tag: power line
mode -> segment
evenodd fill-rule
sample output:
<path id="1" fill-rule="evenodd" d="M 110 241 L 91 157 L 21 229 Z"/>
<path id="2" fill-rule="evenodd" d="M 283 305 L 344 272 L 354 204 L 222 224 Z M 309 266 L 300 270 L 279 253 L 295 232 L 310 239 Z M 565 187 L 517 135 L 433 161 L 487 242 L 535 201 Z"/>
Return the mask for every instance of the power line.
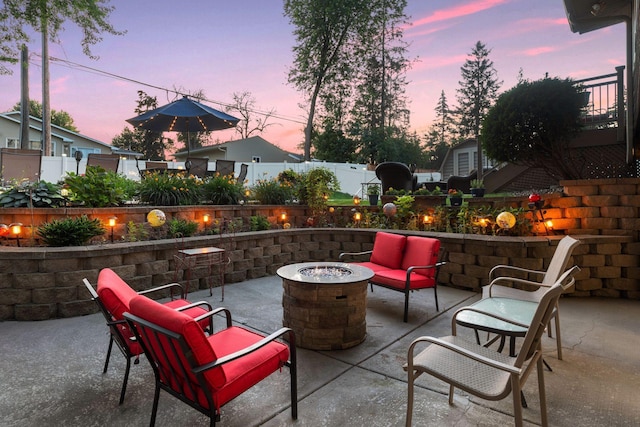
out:
<path id="1" fill-rule="evenodd" d="M 71 61 L 50 56 L 49 59 L 54 63 L 61 66 L 93 74 L 128 82 L 147 87 L 163 91 L 169 93 L 174 93 L 179 96 L 191 96 L 190 94 L 181 92 L 174 89 L 170 89 L 137 80 L 95 68 L 80 64 Z M 261 111 L 256 109 L 246 109 L 250 112 L 259 115 L 272 117 L 276 119 L 282 120 L 305 125 L 306 123 L 302 120 L 270 112 Z M 227 108 L 235 108 L 230 104 L 206 98 L 201 98 L 203 101 L 221 106 Z M 41 58 L 43 57 L 36 52 L 32 55 Z M 39 64 L 30 61 L 33 65 L 38 66 Z"/>

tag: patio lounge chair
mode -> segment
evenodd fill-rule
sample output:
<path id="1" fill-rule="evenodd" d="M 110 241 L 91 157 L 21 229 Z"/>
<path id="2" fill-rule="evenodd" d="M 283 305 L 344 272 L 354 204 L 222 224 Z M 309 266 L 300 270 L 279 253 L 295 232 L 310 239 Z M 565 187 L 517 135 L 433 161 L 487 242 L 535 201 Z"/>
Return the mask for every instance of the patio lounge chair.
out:
<path id="1" fill-rule="evenodd" d="M 136 341 L 132 341 L 133 334 L 123 317 L 123 313 L 129 310 L 130 299 L 138 295 L 145 295 L 153 292 L 166 291 L 177 291 L 180 297 L 184 294 L 180 284 L 174 283 L 150 289 L 137 293 L 113 271 L 107 268 L 99 272 L 97 291 L 85 277 L 83 281 L 91 297 L 95 301 L 106 320 L 110 333 L 109 343 L 103 373 L 107 372 L 111 352 L 114 341 L 126 360 L 126 369 L 120 396 L 119 404 L 123 403 L 127 385 L 131 359 L 135 357 L 134 365 L 139 363 L 139 355 L 143 353 L 142 347 Z M 208 303 L 201 302 L 193 304 L 182 298 L 178 298 L 165 303 L 166 307 L 178 310 L 184 310 L 187 315 L 196 317 L 212 309 Z M 203 321 L 200 327 L 211 328 L 211 322 Z M 199 306 L 206 305 L 206 309 Z"/>
<path id="2" fill-rule="evenodd" d="M 188 157 L 185 162 L 185 167 L 188 174 L 196 176 L 202 178 L 206 177 L 208 174 L 208 166 L 209 158 L 198 158 Z"/>
<path id="3" fill-rule="evenodd" d="M 150 425 L 154 427 L 160 392 L 162 390 L 210 417 L 211 427 L 220 419 L 220 408 L 227 403 L 286 365 L 289 369 L 292 419 L 297 419 L 297 382 L 295 336 L 290 328 L 282 328 L 267 337 L 239 326 L 232 326 L 231 312 L 221 307 L 195 319 L 183 313 L 173 310 L 145 297 L 140 296 L 132 299 L 129 312 L 123 315 L 141 344 L 155 374 L 155 390 Z M 217 314 L 225 314 L 227 327 L 207 336 L 197 324 L 197 320 L 209 318 Z M 287 335 L 288 345 L 277 339 Z"/>
<path id="4" fill-rule="evenodd" d="M 383 162 L 378 165 L 375 170 L 376 176 L 382 183 L 382 190 L 384 195 L 390 188 L 397 190 L 414 191 L 417 186 L 417 176 L 413 175 L 413 174 L 408 166 L 402 163 L 396 162 Z"/>
<path id="5" fill-rule="evenodd" d="M 555 283 L 562 273 L 566 270 L 574 248 L 579 245 L 580 241 L 569 236 L 565 236 L 560 241 L 546 271 L 540 271 L 505 265 L 498 265 L 492 268 L 489 274 L 490 285 L 483 287 L 483 297 L 498 297 L 516 299 L 528 301 L 539 302 L 547 289 Z M 556 304 L 549 321 L 548 334 L 552 338 L 551 319 L 555 319 L 555 326 L 557 353 L 558 360 L 562 360 L 562 348 L 559 313 L 559 304 Z M 539 283 L 539 287 L 532 291 L 502 285 L 516 285 L 521 284 L 530 287 L 531 280 Z"/>
<path id="6" fill-rule="evenodd" d="M 4 184 L 14 181 L 21 181 L 36 182 L 40 180 L 41 172 L 41 166 L 42 154 L 40 150 L 30 150 L 22 149 L 2 148 L 0 151 L 0 158 L 2 182 Z"/>
<path id="7" fill-rule="evenodd" d="M 216 168 L 215 172 L 221 176 L 233 176 L 235 167 L 235 161 L 218 159 L 216 161 Z"/>
<path id="8" fill-rule="evenodd" d="M 406 425 L 411 427 L 413 407 L 415 380 L 424 373 L 431 375 L 449 384 L 449 404 L 453 405 L 454 388 L 459 388 L 482 399 L 498 401 L 512 394 L 515 425 L 519 427 L 523 425 L 521 397 L 521 391 L 534 366 L 537 371 L 542 426 L 548 426 L 544 381 L 544 371 L 542 363 L 541 337 L 562 292 L 574 284 L 573 274 L 578 268 L 574 267 L 563 274 L 541 297 L 531 323 L 517 357 L 508 356 L 484 346 L 457 336 L 456 331 L 455 315 L 452 321 L 452 335 L 439 338 L 424 336 L 413 341 L 408 349 L 407 363 L 404 367 L 408 374 L 408 395 Z M 422 343 L 430 343 L 425 349 L 415 355 L 416 347 Z"/>
<path id="9" fill-rule="evenodd" d="M 243 164 L 245 163 L 241 164 L 241 169 L 239 174 L 236 180 L 240 183 L 243 183 L 246 178 L 248 171 L 248 164 Z"/>
<path id="10" fill-rule="evenodd" d="M 117 172 L 120 160 L 120 156 L 115 154 L 107 154 L 93 153 L 89 153 L 87 160 L 87 167 L 92 166 L 97 166 L 102 167 L 105 171 L 110 172 Z"/>

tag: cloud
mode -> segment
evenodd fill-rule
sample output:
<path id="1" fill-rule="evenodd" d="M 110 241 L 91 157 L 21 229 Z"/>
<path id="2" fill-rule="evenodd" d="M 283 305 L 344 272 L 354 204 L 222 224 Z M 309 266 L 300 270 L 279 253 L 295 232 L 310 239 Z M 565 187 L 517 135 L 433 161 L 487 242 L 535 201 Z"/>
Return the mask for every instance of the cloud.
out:
<path id="1" fill-rule="evenodd" d="M 505 4 L 510 2 L 512 0 L 476 0 L 463 4 L 447 8 L 434 11 L 433 13 L 425 17 L 416 19 L 413 23 L 413 28 L 415 28 L 437 22 L 445 21 L 464 16 L 470 15 Z"/>
<path id="2" fill-rule="evenodd" d="M 539 46 L 522 51 L 522 54 L 526 56 L 536 56 L 553 52 L 557 51 L 560 49 L 556 46 Z"/>

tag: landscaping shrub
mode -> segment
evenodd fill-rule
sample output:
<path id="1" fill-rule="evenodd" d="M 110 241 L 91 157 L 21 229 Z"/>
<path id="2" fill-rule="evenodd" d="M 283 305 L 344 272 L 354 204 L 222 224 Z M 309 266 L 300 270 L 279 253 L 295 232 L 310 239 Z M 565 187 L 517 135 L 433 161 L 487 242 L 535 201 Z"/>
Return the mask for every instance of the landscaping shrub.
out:
<path id="1" fill-rule="evenodd" d="M 168 221 L 169 235 L 168 237 L 172 238 L 189 237 L 193 236 L 196 232 L 198 228 L 198 224 L 195 222 L 182 219 L 175 219 L 175 218 Z"/>
<path id="2" fill-rule="evenodd" d="M 186 172 L 172 173 L 167 173 L 153 172 L 145 177 L 139 184 L 139 195 L 142 202 L 158 206 L 173 206 L 198 204 L 201 197 L 201 189 L 202 181 L 198 178 L 192 175 L 187 175 Z"/>
<path id="3" fill-rule="evenodd" d="M 88 166 L 84 175 L 77 175 L 74 173 L 70 173 L 65 177 L 64 182 L 69 191 L 69 196 L 71 201 L 77 202 L 87 207 L 101 207 L 118 206 L 130 198 L 130 193 L 132 186 L 131 181 L 123 176 L 111 171 L 107 172 L 102 167 L 96 166 Z"/>
<path id="4" fill-rule="evenodd" d="M 0 207 L 12 207 L 16 208 L 21 207 L 36 207 L 40 208 L 47 207 L 58 207 L 63 204 L 64 200 L 60 193 L 60 185 L 49 183 L 45 181 L 40 181 L 36 183 L 23 183 L 15 185 L 3 192 L 0 196 Z"/>
<path id="5" fill-rule="evenodd" d="M 285 204 L 293 199 L 294 193 L 294 188 L 290 182 L 282 182 L 282 183 L 275 179 L 271 179 L 269 180 L 258 180 L 252 190 L 253 195 L 258 202 L 262 204 L 281 205 Z"/>
<path id="6" fill-rule="evenodd" d="M 106 230 L 98 219 L 91 220 L 86 216 L 71 217 L 60 220 L 53 220 L 38 227 L 37 234 L 46 245 L 59 247 L 64 246 L 80 246 L 85 244 L 92 238 L 104 234 Z"/>
<path id="7" fill-rule="evenodd" d="M 236 179 L 232 176 L 216 175 L 208 178 L 203 182 L 202 191 L 203 199 L 209 201 L 217 205 L 233 205 L 238 204 L 243 197 L 243 184 L 236 181 Z"/>
<path id="8" fill-rule="evenodd" d="M 253 231 L 258 231 L 269 230 L 271 227 L 271 223 L 269 222 L 267 217 L 260 215 L 256 215 L 258 216 L 251 216 L 250 219 L 250 230 Z"/>

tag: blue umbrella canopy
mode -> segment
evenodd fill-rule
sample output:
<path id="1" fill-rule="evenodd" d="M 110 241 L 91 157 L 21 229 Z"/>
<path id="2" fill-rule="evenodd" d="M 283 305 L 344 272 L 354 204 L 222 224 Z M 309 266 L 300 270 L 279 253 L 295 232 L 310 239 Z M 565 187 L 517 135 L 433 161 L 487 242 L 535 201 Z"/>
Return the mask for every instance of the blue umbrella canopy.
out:
<path id="1" fill-rule="evenodd" d="M 239 121 L 239 119 L 184 96 L 184 97 L 169 104 L 162 106 L 133 118 L 125 120 L 135 127 L 157 132 L 203 132 L 227 129 L 235 127 Z M 188 142 L 187 149 L 190 149 Z"/>

